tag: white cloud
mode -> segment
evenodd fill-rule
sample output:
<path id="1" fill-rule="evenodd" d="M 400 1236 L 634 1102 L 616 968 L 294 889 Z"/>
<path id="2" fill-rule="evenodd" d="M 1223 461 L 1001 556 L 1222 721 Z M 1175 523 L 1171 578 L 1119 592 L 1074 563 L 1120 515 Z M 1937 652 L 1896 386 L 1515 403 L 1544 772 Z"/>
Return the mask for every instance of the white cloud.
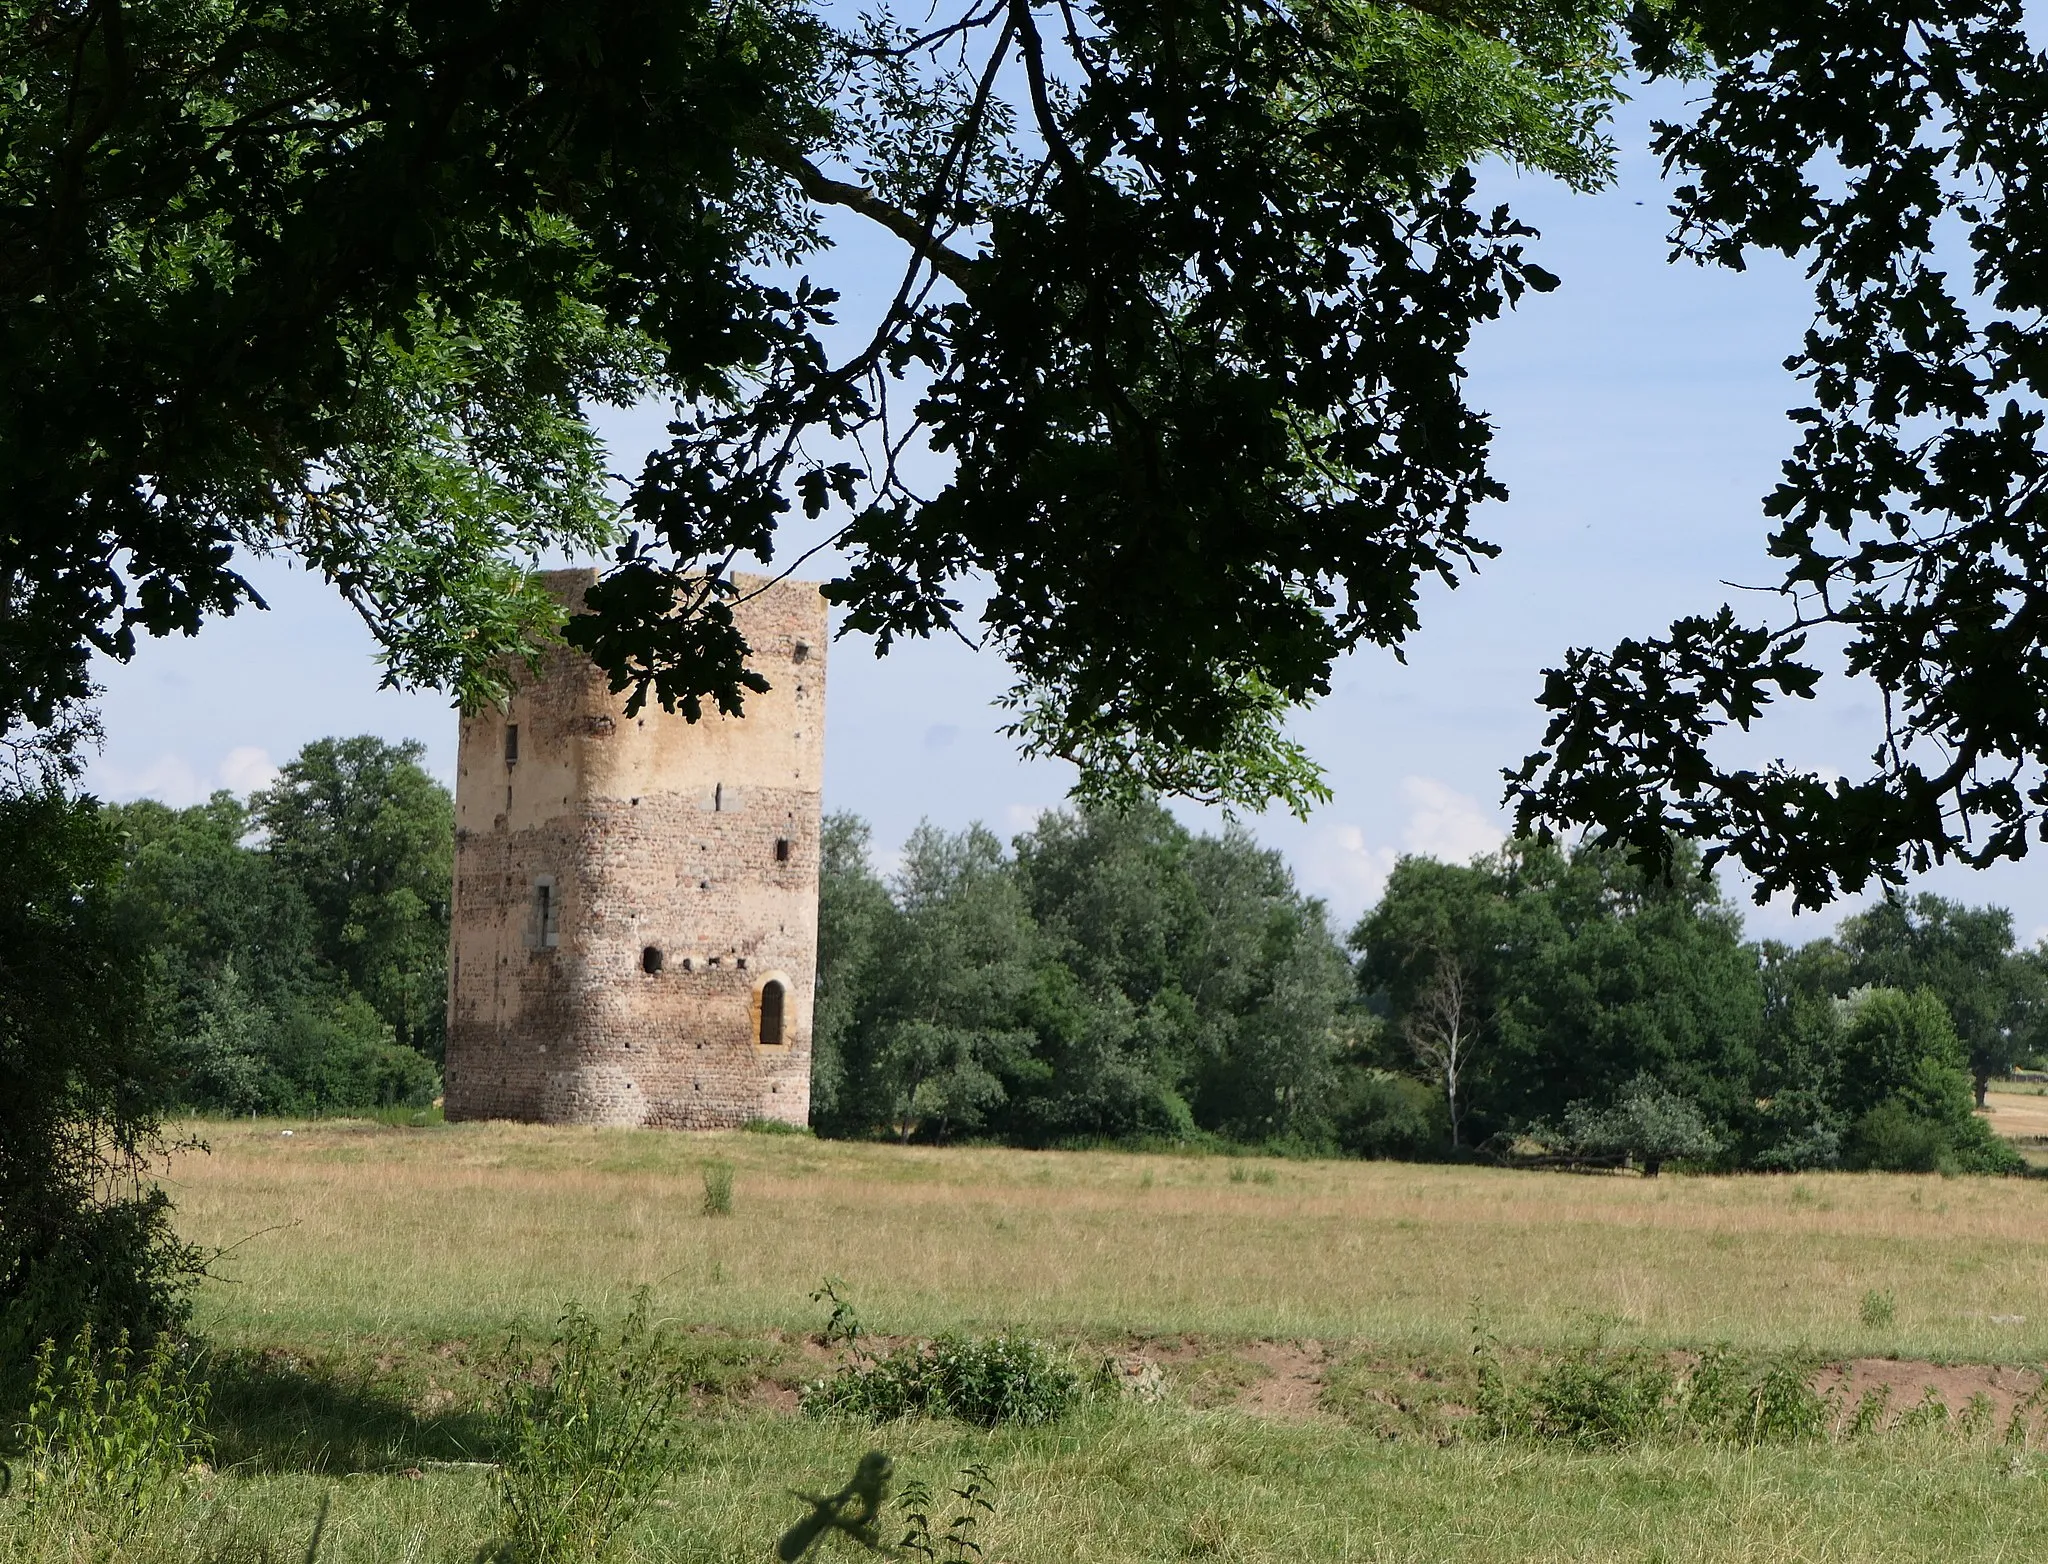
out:
<path id="1" fill-rule="evenodd" d="M 1479 802 L 1432 778 L 1413 776 L 1404 779 L 1399 790 L 1407 811 L 1397 845 L 1374 842 L 1366 827 L 1356 823 L 1331 822 L 1316 830 L 1309 852 L 1297 854 L 1298 878 L 1304 889 L 1328 902 L 1338 922 L 1347 922 L 1379 901 L 1390 873 L 1402 855 L 1421 855 L 1459 864 L 1500 847 L 1507 833 Z"/>
<path id="2" fill-rule="evenodd" d="M 161 755 L 135 770 L 113 766 L 101 761 L 89 766 L 86 781 L 93 792 L 112 801 L 123 802 L 143 798 L 155 799 L 172 808 L 185 808 L 203 801 L 210 791 L 207 785 L 181 756 Z"/>
<path id="3" fill-rule="evenodd" d="M 265 749 L 253 746 L 242 746 L 230 751 L 217 769 L 221 784 L 238 794 L 244 795 L 271 785 L 278 776 L 278 769 Z"/>
<path id="4" fill-rule="evenodd" d="M 1328 902 L 1340 918 L 1346 918 L 1376 903 L 1399 855 L 1395 848 L 1370 846 L 1363 828 L 1354 824 L 1331 824 L 1318 831 L 1314 847 L 1302 858 L 1299 876 L 1304 889 Z"/>
<path id="5" fill-rule="evenodd" d="M 1413 776 L 1403 779 L 1402 792 L 1411 810 L 1401 839 L 1406 852 L 1462 864 L 1478 855 L 1496 850 L 1507 835 L 1494 816 L 1475 800 L 1432 778 Z"/>
<path id="6" fill-rule="evenodd" d="M 240 746 L 229 751 L 210 776 L 203 775 L 180 754 L 162 754 L 138 768 L 126 768 L 99 761 L 88 768 L 87 783 L 95 793 L 114 802 L 150 798 L 173 808 L 186 808 L 203 802 L 217 789 L 224 788 L 241 795 L 270 784 L 278 774 L 267 750 L 256 746 Z"/>

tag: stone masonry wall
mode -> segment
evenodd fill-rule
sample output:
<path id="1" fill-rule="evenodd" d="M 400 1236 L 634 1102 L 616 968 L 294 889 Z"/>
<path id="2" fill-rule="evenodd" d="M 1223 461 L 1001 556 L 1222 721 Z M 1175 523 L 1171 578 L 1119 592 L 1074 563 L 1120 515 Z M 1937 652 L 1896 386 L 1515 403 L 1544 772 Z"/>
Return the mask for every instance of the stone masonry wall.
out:
<path id="1" fill-rule="evenodd" d="M 697 1128 L 735 1125 L 756 1117 L 806 1123 L 814 994 L 826 619 L 816 588 L 784 582 L 742 604 L 737 616 L 772 687 L 739 720 L 709 716 L 695 725 L 652 708 L 630 719 L 587 661 L 562 651 L 504 712 L 465 719 L 458 765 L 456 859 L 445 1102 L 448 1116 Z M 764 992 L 781 989 L 782 1042 L 763 1041 Z M 562 571 L 548 581 L 573 606 L 590 574 Z M 507 759 L 507 729 L 517 727 L 516 758 Z"/>

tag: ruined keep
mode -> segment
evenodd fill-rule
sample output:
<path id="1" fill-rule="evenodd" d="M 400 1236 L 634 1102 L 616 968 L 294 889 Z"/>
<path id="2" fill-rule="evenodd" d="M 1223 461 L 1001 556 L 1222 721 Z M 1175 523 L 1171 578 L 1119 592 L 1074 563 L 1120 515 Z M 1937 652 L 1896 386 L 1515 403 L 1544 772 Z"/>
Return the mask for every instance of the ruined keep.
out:
<path id="1" fill-rule="evenodd" d="M 826 608 L 815 585 L 741 577 L 735 617 L 772 689 L 748 698 L 743 719 L 708 713 L 695 725 L 652 704 L 634 718 L 583 654 L 559 647 L 503 709 L 461 720 L 444 1101 L 447 1118 L 688 1128 L 730 1127 L 758 1118 L 807 1123 L 817 927 Z M 547 588 L 574 611 L 594 571 L 548 572 Z"/>

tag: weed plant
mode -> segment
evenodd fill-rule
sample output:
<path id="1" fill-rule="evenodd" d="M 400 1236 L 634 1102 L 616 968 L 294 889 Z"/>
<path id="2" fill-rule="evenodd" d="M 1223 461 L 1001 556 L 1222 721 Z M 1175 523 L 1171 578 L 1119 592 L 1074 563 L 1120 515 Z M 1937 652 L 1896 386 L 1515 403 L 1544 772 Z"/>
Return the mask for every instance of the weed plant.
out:
<path id="1" fill-rule="evenodd" d="M 987 1465 L 978 1463 L 963 1469 L 956 1484 L 939 1498 L 950 1500 L 950 1505 L 937 1504 L 930 1488 L 916 1479 L 906 1484 L 898 1503 L 908 1526 L 897 1550 L 905 1557 L 921 1559 L 927 1564 L 968 1564 L 985 1556 L 981 1540 L 983 1524 L 995 1516 L 995 1481 Z M 948 1507 L 952 1513 L 941 1522 L 934 1518 Z"/>
<path id="2" fill-rule="evenodd" d="M 804 1388 L 800 1401 L 805 1412 L 816 1417 L 851 1417 L 880 1422 L 903 1418 L 948 1416 L 984 1426 L 1049 1424 L 1066 1416 L 1089 1394 L 1090 1382 L 1063 1353 L 1017 1334 L 975 1339 L 950 1335 L 926 1342 L 905 1344 L 874 1360 L 852 1364 Z"/>
<path id="3" fill-rule="evenodd" d="M 502 1532 L 492 1556 L 506 1564 L 579 1564 L 602 1557 L 620 1532 L 638 1516 L 674 1463 L 675 1417 L 688 1386 L 687 1360 L 650 1323 L 645 1292 L 614 1335 L 575 1305 L 566 1310 L 546 1351 L 535 1356 L 511 1345 L 499 1394 L 501 1460 L 496 1475 Z"/>
<path id="4" fill-rule="evenodd" d="M 21 1501 L 33 1532 L 91 1537 L 113 1546 L 179 1503 L 209 1448 L 203 1431 L 208 1394 L 189 1357 L 167 1336 L 160 1336 L 146 1355 L 137 1360 L 124 1333 L 106 1348 L 97 1343 L 88 1325 L 60 1356 L 53 1342 L 45 1342 L 36 1356 L 34 1389 L 28 1414 L 19 1428 Z"/>

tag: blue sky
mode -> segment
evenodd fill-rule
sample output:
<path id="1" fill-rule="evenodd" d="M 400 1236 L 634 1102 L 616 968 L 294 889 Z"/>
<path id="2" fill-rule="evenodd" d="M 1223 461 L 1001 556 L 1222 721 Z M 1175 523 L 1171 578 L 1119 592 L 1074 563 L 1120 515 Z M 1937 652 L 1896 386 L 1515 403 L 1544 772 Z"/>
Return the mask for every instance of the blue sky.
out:
<path id="1" fill-rule="evenodd" d="M 1621 174 L 1612 189 L 1589 197 L 1492 169 L 1485 189 L 1544 232 L 1533 253 L 1565 282 L 1481 333 L 1472 357 L 1471 399 L 1496 421 L 1496 468 L 1513 497 L 1484 515 L 1479 529 L 1505 550 L 1475 582 L 1431 592 L 1405 667 L 1383 652 L 1359 654 L 1342 665 L 1330 697 L 1296 721 L 1296 731 L 1327 768 L 1335 800 L 1305 823 L 1277 814 L 1248 822 L 1346 925 L 1371 903 L 1396 856 L 1411 851 L 1460 860 L 1500 840 L 1499 773 L 1537 743 L 1540 672 L 1573 644 L 1607 645 L 1728 599 L 1727 583 L 1771 583 L 1759 504 L 1793 438 L 1784 416 L 1799 390 L 1780 365 L 1808 321 L 1807 295 L 1795 267 L 1766 261 L 1739 275 L 1668 263 L 1666 191 L 1646 150 L 1648 119 L 1681 107 L 1663 92 L 1620 115 Z M 107 742 L 87 780 L 102 796 L 193 803 L 217 786 L 246 791 L 309 739 L 358 732 L 422 740 L 435 771 L 451 778 L 456 721 L 440 696 L 379 691 L 369 637 L 323 584 L 275 561 L 248 570 L 273 609 L 211 624 L 198 639 L 147 643 L 133 665 L 101 669 Z M 894 848 L 922 818 L 953 829 L 978 820 L 1007 836 L 1063 800 L 1070 776 L 1059 764 L 1023 764 L 998 732 L 1004 667 L 953 642 L 900 648 L 883 660 L 851 638 L 831 649 L 825 804 L 867 816 L 883 849 Z M 1823 700 L 1786 711 L 1763 730 L 1760 748 L 1809 766 L 1859 773 L 1878 740 L 1877 705 L 1868 692 L 1839 687 Z M 2024 940 L 2048 936 L 2048 885 L 2030 863 L 1975 874 L 1951 869 L 1925 882 L 1946 895 L 2010 906 Z M 1752 931 L 1787 938 L 1823 933 L 1847 907 L 1797 919 L 1777 906 L 1750 909 Z M 813 271 L 857 295 L 881 249 L 847 243 Z M 635 466 L 630 435 L 655 421 L 629 418 L 617 424 L 617 464 Z"/>

